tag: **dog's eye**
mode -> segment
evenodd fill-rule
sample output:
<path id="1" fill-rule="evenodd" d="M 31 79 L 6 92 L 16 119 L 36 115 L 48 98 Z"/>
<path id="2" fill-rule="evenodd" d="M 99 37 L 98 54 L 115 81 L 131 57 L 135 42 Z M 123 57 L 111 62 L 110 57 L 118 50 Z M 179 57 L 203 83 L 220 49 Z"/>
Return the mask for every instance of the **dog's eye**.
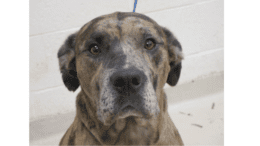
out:
<path id="1" fill-rule="evenodd" d="M 149 50 L 151 50 L 155 45 L 155 41 L 151 39 L 147 39 L 145 42 L 145 48 Z"/>
<path id="2" fill-rule="evenodd" d="M 90 52 L 95 55 L 98 55 L 101 51 L 97 45 L 92 45 L 90 48 Z"/>

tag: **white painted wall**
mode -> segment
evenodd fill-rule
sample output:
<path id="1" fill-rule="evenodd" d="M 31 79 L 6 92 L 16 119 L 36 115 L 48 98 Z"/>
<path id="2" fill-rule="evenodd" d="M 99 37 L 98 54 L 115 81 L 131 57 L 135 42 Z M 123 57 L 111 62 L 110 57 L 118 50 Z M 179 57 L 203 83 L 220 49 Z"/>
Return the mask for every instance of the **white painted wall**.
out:
<path id="1" fill-rule="evenodd" d="M 67 90 L 62 82 L 58 64 L 57 54 L 58 50 L 68 35 L 76 31 L 86 23 L 95 17 L 117 11 L 130 12 L 133 10 L 134 0 L 43 0 L 30 0 L 30 120 L 32 120 L 46 116 L 60 113 L 64 113 L 75 110 L 75 98 L 79 89 L 74 93 Z M 223 0 L 138 0 L 136 12 L 145 14 L 152 18 L 162 26 L 169 28 L 178 38 L 182 45 L 185 57 L 183 64 L 183 68 L 179 84 L 183 84 L 191 81 L 195 79 L 204 77 L 224 71 L 224 5 Z"/>

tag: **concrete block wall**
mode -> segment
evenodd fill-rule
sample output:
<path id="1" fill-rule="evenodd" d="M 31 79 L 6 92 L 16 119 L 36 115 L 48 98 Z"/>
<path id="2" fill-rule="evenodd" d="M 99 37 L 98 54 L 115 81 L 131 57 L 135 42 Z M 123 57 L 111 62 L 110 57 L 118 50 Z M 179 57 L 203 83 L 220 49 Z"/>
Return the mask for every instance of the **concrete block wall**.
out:
<path id="1" fill-rule="evenodd" d="M 75 110 L 75 97 L 80 89 L 73 93 L 68 91 L 63 84 L 59 70 L 57 55 L 57 51 L 69 34 L 73 33 L 86 23 L 96 17 L 102 15 L 115 12 L 115 11 L 132 12 L 133 8 L 134 0 L 52 0 L 30 0 L 30 121 L 51 115 L 60 114 Z M 179 84 L 184 84 L 196 79 L 223 72 L 224 70 L 224 48 L 223 44 L 224 38 L 224 4 L 223 0 L 138 0 L 136 12 L 145 14 L 155 20 L 162 26 L 169 28 L 176 36 L 182 45 L 185 57 L 183 64 L 183 68 Z"/>

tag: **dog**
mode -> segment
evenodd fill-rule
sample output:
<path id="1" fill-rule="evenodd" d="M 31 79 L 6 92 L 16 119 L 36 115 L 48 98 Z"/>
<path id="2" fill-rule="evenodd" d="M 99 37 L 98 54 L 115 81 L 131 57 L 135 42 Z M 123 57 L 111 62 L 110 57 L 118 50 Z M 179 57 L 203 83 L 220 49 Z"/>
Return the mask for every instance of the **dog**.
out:
<path id="1" fill-rule="evenodd" d="M 141 14 L 129 12 L 117 12 L 110 14 L 101 16 L 94 19 L 84 25 L 80 30 L 69 36 L 59 50 L 58 55 L 60 69 L 63 81 L 69 91 L 74 91 L 81 85 L 81 90 L 77 96 L 76 101 L 76 116 L 73 122 L 60 141 L 59 145 L 183 145 L 183 142 L 177 129 L 169 116 L 167 109 L 167 98 L 163 88 L 166 82 L 172 86 L 176 85 L 180 77 L 183 56 L 181 45 L 174 35 L 166 28 L 160 26 L 153 20 L 147 16 Z"/>

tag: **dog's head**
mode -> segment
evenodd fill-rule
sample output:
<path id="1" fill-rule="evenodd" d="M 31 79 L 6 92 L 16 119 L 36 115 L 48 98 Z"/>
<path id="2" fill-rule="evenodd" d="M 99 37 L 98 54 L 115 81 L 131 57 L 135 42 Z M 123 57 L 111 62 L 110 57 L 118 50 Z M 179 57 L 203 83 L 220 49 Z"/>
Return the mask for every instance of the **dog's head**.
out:
<path id="1" fill-rule="evenodd" d="M 159 102 L 164 100 L 163 91 L 163 87 L 166 82 L 172 86 L 176 85 L 180 76 L 181 69 L 182 51 L 180 43 L 169 30 L 160 26 L 150 18 L 144 15 L 136 13 L 113 13 L 113 14 L 102 16 L 94 19 L 86 24 L 77 32 L 69 36 L 59 51 L 58 55 L 63 81 L 68 90 L 75 91 L 80 85 L 83 91 L 88 97 L 95 108 L 98 119 L 106 125 L 113 123 L 117 119 L 123 119 L 129 117 L 140 117 L 146 119 L 156 116 L 162 109 L 163 104 Z"/>

